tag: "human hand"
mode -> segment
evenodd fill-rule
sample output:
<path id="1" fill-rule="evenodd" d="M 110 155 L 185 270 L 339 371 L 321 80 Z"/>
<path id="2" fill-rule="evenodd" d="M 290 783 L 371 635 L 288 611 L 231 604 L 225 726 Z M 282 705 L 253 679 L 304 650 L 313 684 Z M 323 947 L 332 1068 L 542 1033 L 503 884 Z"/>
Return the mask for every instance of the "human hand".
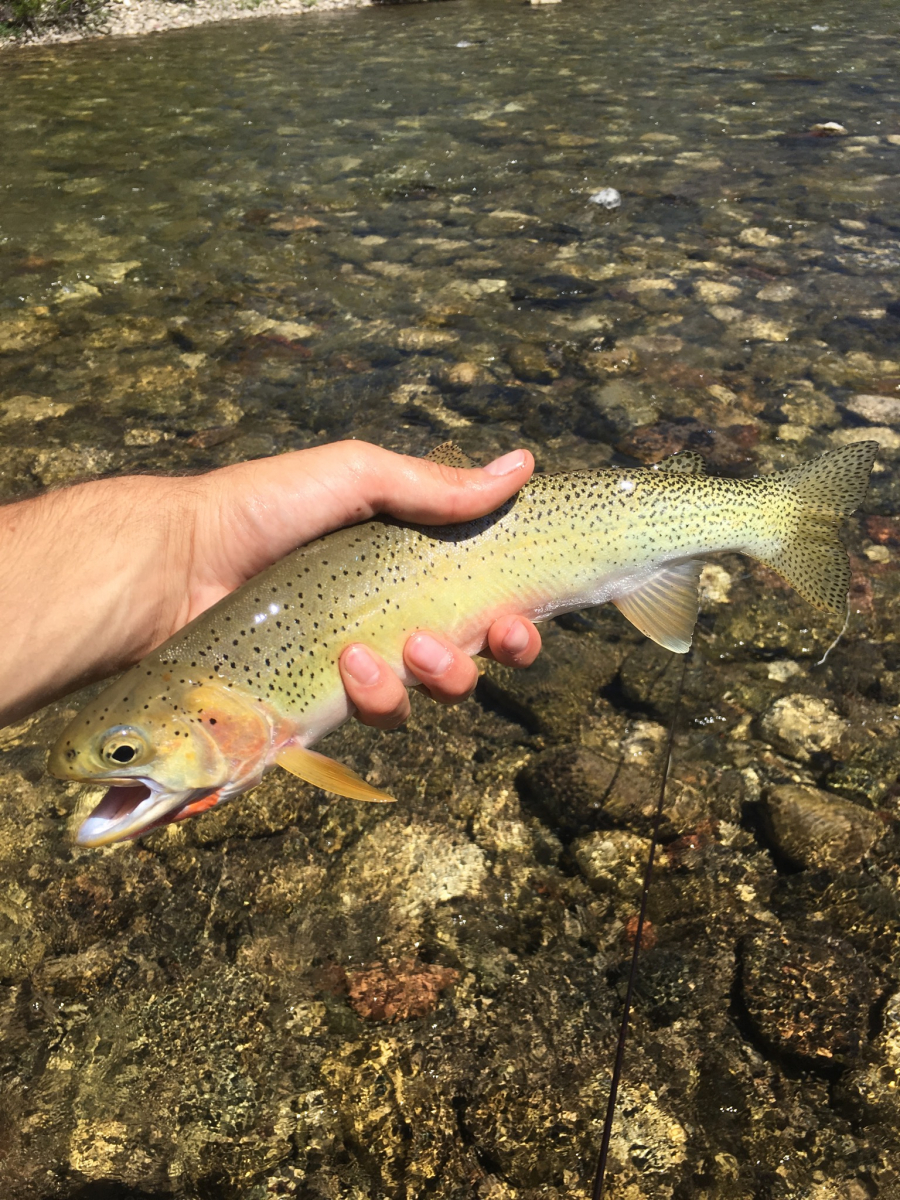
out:
<path id="1" fill-rule="evenodd" d="M 203 478 L 209 488 L 212 519 L 205 520 L 203 533 L 195 536 L 193 572 L 187 620 L 292 549 L 333 529 L 383 513 L 421 524 L 447 524 L 472 519 L 494 510 L 528 480 L 534 468 L 531 454 L 517 450 L 482 469 L 463 470 L 399 455 L 362 442 L 343 442 L 223 469 Z M 397 727 L 411 711 L 406 687 L 381 656 L 360 642 L 345 649 L 339 664 L 345 688 L 363 723 L 384 729 Z M 478 670 L 472 659 L 439 634 L 421 630 L 408 639 L 403 657 L 407 668 L 420 681 L 420 688 L 439 702 L 451 704 L 466 698 L 477 684 Z M 490 626 L 485 653 L 508 666 L 528 666 L 538 655 L 542 643 L 536 627 L 523 617 L 505 616 Z"/>

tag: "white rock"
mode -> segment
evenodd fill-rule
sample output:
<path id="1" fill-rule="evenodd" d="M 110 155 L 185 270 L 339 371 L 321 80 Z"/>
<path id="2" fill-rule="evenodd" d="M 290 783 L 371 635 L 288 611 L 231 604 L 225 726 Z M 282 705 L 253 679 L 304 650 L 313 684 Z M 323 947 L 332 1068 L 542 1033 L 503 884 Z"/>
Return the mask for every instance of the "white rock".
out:
<path id="1" fill-rule="evenodd" d="M 621 205 L 621 195 L 617 189 L 609 187 L 604 187 L 590 195 L 589 201 L 602 207 L 608 210 L 613 210 L 617 208 Z"/>
<path id="2" fill-rule="evenodd" d="M 728 601 L 733 580 L 729 572 L 719 565 L 714 563 L 707 563 L 703 568 L 700 575 L 700 596 L 704 604 L 721 604 Z"/>
<path id="3" fill-rule="evenodd" d="M 871 424 L 878 424 L 891 425 L 900 423 L 900 396 L 888 396 L 862 393 L 853 395 L 846 405 L 849 410 Z"/>
<path id="4" fill-rule="evenodd" d="M 763 716 L 762 725 L 764 736 L 781 749 L 800 762 L 808 762 L 815 753 L 831 751 L 840 741 L 846 728 L 846 722 L 837 714 L 832 703 L 806 694 L 792 694 L 776 701 Z"/>

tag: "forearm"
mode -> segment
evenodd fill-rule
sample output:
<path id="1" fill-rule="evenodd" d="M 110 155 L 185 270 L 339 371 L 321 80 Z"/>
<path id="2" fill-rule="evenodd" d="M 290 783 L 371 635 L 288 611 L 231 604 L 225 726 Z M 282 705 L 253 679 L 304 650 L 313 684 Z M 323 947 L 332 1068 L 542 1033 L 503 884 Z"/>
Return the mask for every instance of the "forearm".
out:
<path id="1" fill-rule="evenodd" d="M 2 621 L 0 652 L 0 727 L 63 694 L 133 663 L 176 626 L 179 594 L 187 589 L 187 568 L 192 527 L 186 492 L 193 481 L 138 476 L 86 483 L 0 508 L 0 617 Z"/>

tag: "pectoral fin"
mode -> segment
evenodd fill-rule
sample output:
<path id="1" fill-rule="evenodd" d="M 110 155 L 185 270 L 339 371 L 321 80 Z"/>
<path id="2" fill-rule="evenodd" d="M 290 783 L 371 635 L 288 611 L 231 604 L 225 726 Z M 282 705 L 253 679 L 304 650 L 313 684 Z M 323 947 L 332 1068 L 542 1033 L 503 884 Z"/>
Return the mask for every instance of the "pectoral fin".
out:
<path id="1" fill-rule="evenodd" d="M 699 578 L 703 563 L 697 559 L 679 563 L 669 564 L 657 571 L 637 588 L 612 600 L 621 613 L 645 635 L 664 647 L 678 653 L 689 651 L 699 606 Z"/>
<path id="2" fill-rule="evenodd" d="M 394 802 L 394 797 L 372 786 L 350 768 L 317 752 L 300 747 L 288 747 L 276 756 L 276 761 L 279 766 L 309 783 L 336 794 L 363 801 Z"/>

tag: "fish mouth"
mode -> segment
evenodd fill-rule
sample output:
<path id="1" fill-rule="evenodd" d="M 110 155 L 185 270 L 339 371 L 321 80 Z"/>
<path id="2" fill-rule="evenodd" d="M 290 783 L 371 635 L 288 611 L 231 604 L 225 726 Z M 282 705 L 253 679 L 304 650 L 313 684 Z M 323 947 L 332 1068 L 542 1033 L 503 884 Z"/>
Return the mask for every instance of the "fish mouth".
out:
<path id="1" fill-rule="evenodd" d="M 75 840 L 78 844 L 90 847 L 97 847 L 134 838 L 200 810 L 200 806 L 209 807 L 218 802 L 220 788 L 192 789 L 180 792 L 169 792 L 149 779 L 114 781 L 106 794 L 80 826 Z"/>

